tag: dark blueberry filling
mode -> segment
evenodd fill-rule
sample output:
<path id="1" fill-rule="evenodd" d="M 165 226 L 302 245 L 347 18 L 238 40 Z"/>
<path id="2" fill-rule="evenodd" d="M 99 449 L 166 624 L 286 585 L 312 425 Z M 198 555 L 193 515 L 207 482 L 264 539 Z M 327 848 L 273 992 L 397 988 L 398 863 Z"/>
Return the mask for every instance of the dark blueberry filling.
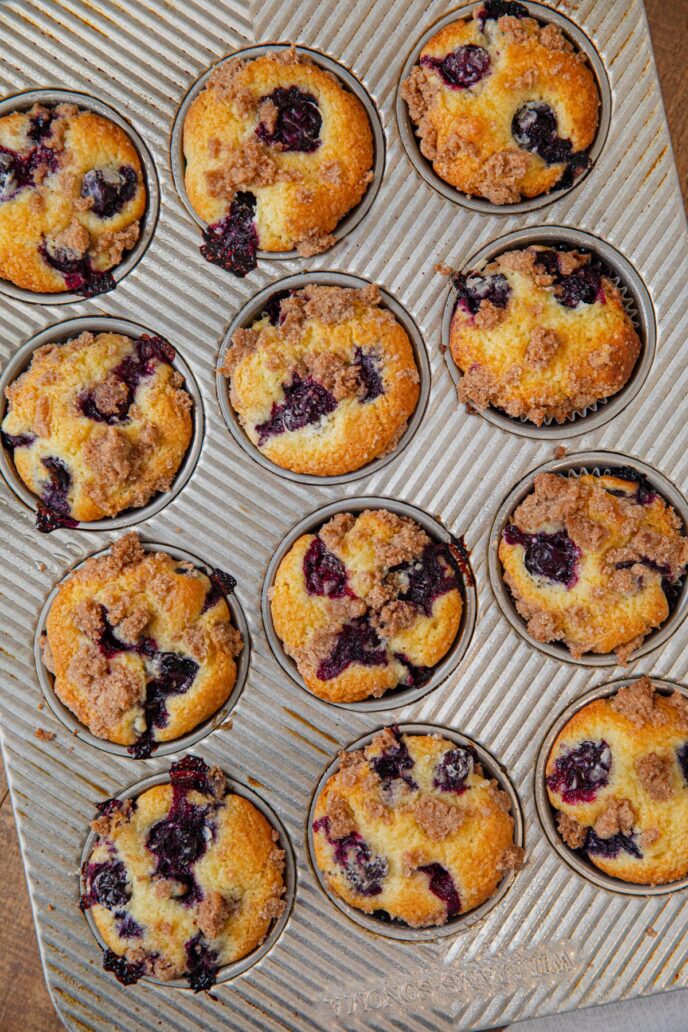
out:
<path id="1" fill-rule="evenodd" d="M 559 136 L 557 117 L 551 107 L 545 103 L 532 100 L 520 108 L 512 118 L 512 134 L 519 147 L 537 154 L 549 165 L 562 163 L 567 165 L 566 181 L 560 181 L 560 185 L 568 185 L 589 166 L 589 158 L 586 152 L 574 152 L 571 140 Z"/>
<path id="2" fill-rule="evenodd" d="M 31 446 L 37 439 L 36 435 L 32 433 L 17 435 L 12 435 L 2 431 L 1 436 L 5 447 L 13 451 L 18 448 Z"/>
<path id="3" fill-rule="evenodd" d="M 111 949 L 106 949 L 104 953 L 103 966 L 106 971 L 113 973 L 119 982 L 126 986 L 135 984 L 145 973 L 144 964 L 140 962 L 134 963 L 130 963 L 122 956 L 117 955 Z"/>
<path id="4" fill-rule="evenodd" d="M 637 485 L 634 495 L 628 495 L 625 491 L 606 488 L 608 492 L 618 497 L 630 498 L 641 505 L 649 505 L 659 496 L 646 477 L 638 470 L 629 466 L 625 467 L 611 467 L 607 472 L 610 476 L 624 480 L 628 480 Z"/>
<path id="5" fill-rule="evenodd" d="M 40 143 L 44 138 L 50 134 L 52 128 L 52 124 L 56 116 L 53 111 L 40 112 L 32 116 L 27 134 L 30 139 L 35 143 Z"/>
<path id="6" fill-rule="evenodd" d="M 353 662 L 366 666 L 383 666 L 387 664 L 387 653 L 374 630 L 364 616 L 342 627 L 330 656 L 321 662 L 317 670 L 317 677 L 321 680 L 326 681 L 338 676 Z"/>
<path id="7" fill-rule="evenodd" d="M 676 748 L 677 759 L 684 779 L 688 784 L 688 741 Z"/>
<path id="8" fill-rule="evenodd" d="M 388 863 L 386 859 L 377 855 L 371 855 L 369 846 L 357 831 L 339 839 L 332 839 L 329 832 L 330 826 L 330 817 L 324 816 L 314 822 L 313 827 L 314 832 L 322 830 L 334 848 L 334 861 L 342 867 L 347 878 L 356 892 L 364 896 L 379 895 L 382 891 L 382 883 L 388 872 Z"/>
<path id="9" fill-rule="evenodd" d="M 210 989 L 216 981 L 218 954 L 205 942 L 203 934 L 200 932 L 186 944 L 187 967 L 188 971 L 186 976 L 192 989 L 196 992 Z"/>
<path id="10" fill-rule="evenodd" d="M 100 816 L 108 816 L 121 810 L 123 806 L 123 801 L 117 798 L 111 798 L 95 804 L 96 809 Z M 131 805 L 134 810 L 136 809 L 137 805 L 135 801 L 131 801 Z"/>
<path id="11" fill-rule="evenodd" d="M 445 543 L 433 542 L 426 546 L 420 558 L 416 562 L 395 568 L 395 572 L 402 573 L 406 581 L 406 586 L 399 596 L 401 600 L 410 602 L 419 608 L 427 616 L 431 616 L 434 599 L 460 586 L 460 579 L 451 553 Z"/>
<path id="12" fill-rule="evenodd" d="M 143 934 L 143 928 L 135 920 L 131 915 L 122 912 L 115 915 L 117 930 L 120 937 L 126 939 L 142 938 Z"/>
<path id="13" fill-rule="evenodd" d="M 596 741 L 587 740 L 560 756 L 555 760 L 553 772 L 547 778 L 547 785 L 551 790 L 560 794 L 564 802 L 571 804 L 595 800 L 597 791 L 608 784 L 612 761 L 610 746 L 604 740 Z"/>
<path id="14" fill-rule="evenodd" d="M 56 171 L 57 167 L 57 159 L 55 154 L 51 149 L 41 146 L 37 146 L 24 155 L 10 149 L 0 146 L 0 202 L 10 200 L 21 190 L 35 185 L 35 172 L 40 168 L 45 167 L 48 173 Z"/>
<path id="15" fill-rule="evenodd" d="M 577 563 L 582 553 L 564 530 L 550 534 L 544 533 L 530 534 L 523 531 L 514 524 L 509 524 L 504 531 L 504 540 L 511 545 L 522 545 L 525 550 L 525 567 L 532 576 L 540 576 L 563 585 L 568 589 L 572 588 L 577 580 Z"/>
<path id="16" fill-rule="evenodd" d="M 256 426 L 256 430 L 259 436 L 259 445 L 263 445 L 270 437 L 289 431 L 295 431 L 319 421 L 337 407 L 337 402 L 333 395 L 323 386 L 309 378 L 303 379 L 295 372 L 290 383 L 282 386 L 286 399 L 280 403 L 273 403 L 270 420 Z"/>
<path id="17" fill-rule="evenodd" d="M 560 277 L 555 287 L 554 293 L 557 301 L 564 306 L 570 308 L 576 308 L 580 303 L 592 304 L 596 302 L 605 303 L 605 295 L 602 287 L 600 270 L 590 265 L 585 265 L 572 274 Z"/>
<path id="18" fill-rule="evenodd" d="M 210 785 L 208 780 L 209 766 L 201 757 L 189 754 L 171 764 L 170 771 L 170 782 L 175 789 L 195 790 L 206 794 L 210 793 Z"/>
<path id="19" fill-rule="evenodd" d="M 418 786 L 409 772 L 414 768 L 414 762 L 408 751 L 407 746 L 397 727 L 391 729 L 396 739 L 396 746 L 385 750 L 381 755 L 370 759 L 370 765 L 381 780 L 383 789 L 389 788 L 394 780 L 403 780 L 410 788 L 415 790 Z"/>
<path id="20" fill-rule="evenodd" d="M 112 369 L 109 375 L 123 382 L 127 389 L 127 396 L 123 399 L 114 413 L 103 413 L 99 408 L 93 390 L 82 392 L 78 400 L 81 412 L 88 418 L 111 425 L 123 422 L 128 419 L 130 407 L 133 403 L 137 387 L 142 380 L 153 374 L 157 363 L 172 364 L 176 357 L 176 350 L 168 341 L 158 336 L 143 335 L 135 341 L 134 352 Z"/>
<path id="21" fill-rule="evenodd" d="M 279 324 L 282 318 L 281 307 L 282 301 L 293 295 L 294 291 L 288 290 L 275 292 L 266 303 L 263 310 L 262 315 L 266 315 L 271 325 L 275 326 Z"/>
<path id="22" fill-rule="evenodd" d="M 192 866 L 204 855 L 212 832 L 208 819 L 208 808 L 194 805 L 187 800 L 183 789 L 174 792 L 173 804 L 167 817 L 153 825 L 148 834 L 147 847 L 156 857 L 155 877 L 179 882 L 184 888 L 181 900 L 185 902 L 195 902 L 200 896 L 200 890 L 191 871 Z"/>
<path id="23" fill-rule="evenodd" d="M 529 16 L 527 8 L 522 4 L 513 0 L 486 0 L 479 12 L 477 16 L 479 22 L 482 29 L 486 20 L 497 20 L 504 16 L 509 16 L 519 18 L 525 18 Z"/>
<path id="24" fill-rule="evenodd" d="M 545 249 L 536 251 L 536 264 L 542 267 L 545 272 L 556 279 L 560 276 L 559 261 L 556 251 L 549 249 Z"/>
<path id="25" fill-rule="evenodd" d="M 583 848 L 584 852 L 606 858 L 615 858 L 623 851 L 641 860 L 643 856 L 635 835 L 628 836 L 620 833 L 606 839 L 600 838 L 592 828 L 588 828 Z"/>
<path id="26" fill-rule="evenodd" d="M 236 579 L 230 574 L 218 568 L 213 568 L 209 571 L 205 571 L 211 582 L 211 587 L 207 593 L 201 612 L 205 612 L 223 598 L 233 593 L 237 583 Z"/>
<path id="27" fill-rule="evenodd" d="M 238 192 L 231 203 L 229 213 L 225 218 L 209 226 L 203 233 L 204 243 L 199 250 L 206 261 L 215 264 L 241 278 L 257 266 L 258 235 L 254 221 L 256 197 L 251 192 Z"/>
<path id="28" fill-rule="evenodd" d="M 166 727 L 169 716 L 166 705 L 167 700 L 170 696 L 186 693 L 191 686 L 200 667 L 192 658 L 173 653 L 163 653 L 156 656 L 157 676 L 147 684 L 145 706 L 147 727 Z"/>
<path id="29" fill-rule="evenodd" d="M 434 671 L 434 667 L 418 666 L 414 664 L 403 654 L 399 653 L 395 653 L 395 657 L 405 668 L 405 673 L 403 679 L 399 682 L 400 686 L 418 688 L 422 687 L 430 681 Z"/>
<path id="30" fill-rule="evenodd" d="M 435 58 L 426 56 L 421 59 L 421 65 L 432 67 L 437 70 L 446 84 L 455 89 L 465 89 L 473 86 L 480 81 L 490 72 L 490 58 L 488 52 L 482 47 L 472 44 L 468 44 L 457 48 L 443 59 Z"/>
<path id="31" fill-rule="evenodd" d="M 75 527 L 78 523 L 71 518 L 68 494 L 71 484 L 71 476 L 66 465 L 61 459 L 54 457 L 45 457 L 41 461 L 49 474 L 49 479 L 42 491 L 42 500 L 37 504 L 36 526 L 40 532 L 47 533 L 61 526 L 68 527 Z"/>
<path id="32" fill-rule="evenodd" d="M 90 259 L 87 255 L 81 257 L 65 248 L 50 248 L 44 242 L 39 249 L 45 261 L 63 275 L 67 289 L 87 298 L 111 291 L 116 285 L 114 278 L 109 271 L 100 272 L 93 269 Z"/>
<path id="33" fill-rule="evenodd" d="M 111 658 L 116 655 L 123 652 L 134 652 L 144 656 L 152 658 L 157 654 L 157 644 L 153 638 L 145 637 L 134 643 L 125 642 L 116 636 L 114 629 L 109 621 L 106 608 L 101 605 L 101 614 L 103 626 L 98 643 L 100 649 L 107 658 Z"/>
<path id="34" fill-rule="evenodd" d="M 87 891 L 81 898 L 80 905 L 83 910 L 87 909 L 96 904 L 101 905 L 109 910 L 115 910 L 125 906 L 131 897 L 126 869 L 121 860 L 87 864 L 86 870 Z"/>
<path id="35" fill-rule="evenodd" d="M 353 593 L 349 587 L 347 573 L 344 565 L 338 557 L 327 549 L 320 538 L 316 537 L 311 543 L 304 557 L 303 564 L 303 570 L 306 587 L 309 594 L 334 598 L 353 597 Z"/>
<path id="36" fill-rule="evenodd" d="M 487 275 L 473 273 L 468 275 L 458 274 L 452 278 L 457 296 L 456 305 L 468 314 L 475 315 L 478 311 L 482 301 L 487 300 L 497 308 L 505 308 L 509 300 L 511 289 L 505 276 L 501 274 Z"/>
<path id="37" fill-rule="evenodd" d="M 474 758 L 470 751 L 463 747 L 457 747 L 446 752 L 435 767 L 433 778 L 433 787 L 441 791 L 460 794 L 467 790 L 466 781 L 474 769 Z"/>
<path id="38" fill-rule="evenodd" d="M 365 389 L 365 394 L 359 399 L 362 404 L 373 400 L 384 393 L 383 381 L 379 371 L 379 359 L 373 352 L 365 352 L 358 346 L 355 352 L 355 364 L 358 370 L 358 376 Z"/>
<path id="39" fill-rule="evenodd" d="M 261 122 L 256 129 L 256 135 L 265 143 L 279 146 L 280 150 L 313 153 L 320 145 L 320 132 L 322 120 L 317 99 L 314 95 L 296 86 L 286 88 L 278 87 L 270 94 L 262 98 L 261 101 L 271 101 L 278 110 L 276 125 L 273 132 L 269 132 L 266 126 Z"/>
<path id="40" fill-rule="evenodd" d="M 137 184 L 137 178 L 135 170 L 131 166 L 123 165 L 117 170 L 109 168 L 99 168 L 88 170 L 82 179 L 81 196 L 92 200 L 91 211 L 100 218 L 109 218 L 121 211 L 125 204 L 135 195 Z"/>
<path id="41" fill-rule="evenodd" d="M 452 917 L 458 914 L 461 908 L 460 897 L 453 879 L 448 871 L 437 862 L 417 868 L 422 872 L 430 877 L 429 889 L 433 894 L 446 904 L 448 917 Z"/>

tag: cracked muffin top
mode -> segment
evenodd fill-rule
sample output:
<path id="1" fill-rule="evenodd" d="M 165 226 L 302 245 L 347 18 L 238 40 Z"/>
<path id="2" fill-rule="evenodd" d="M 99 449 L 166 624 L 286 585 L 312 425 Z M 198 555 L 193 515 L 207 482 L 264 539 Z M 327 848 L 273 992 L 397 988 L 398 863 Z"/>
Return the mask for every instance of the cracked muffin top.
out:
<path id="1" fill-rule="evenodd" d="M 542 24 L 528 16 L 528 11 L 521 3 L 488 0 L 471 17 L 455 21 L 437 32 L 425 45 L 401 92 L 420 141 L 420 151 L 431 163 L 438 176 L 467 195 L 481 197 L 497 205 L 510 204 L 570 185 L 589 165 L 588 153 L 598 128 L 599 96 L 595 78 L 584 56 L 554 24 Z"/>
<path id="2" fill-rule="evenodd" d="M 256 265 L 257 250 L 288 251 L 296 247 L 302 256 L 315 255 L 336 243 L 332 233 L 345 214 L 359 202 L 372 179 L 373 139 L 368 117 L 359 100 L 344 88 L 339 80 L 292 48 L 245 60 L 236 57 L 220 64 L 190 106 L 183 127 L 186 190 L 192 208 L 208 225 L 201 251 L 205 259 L 243 277 Z"/>
<path id="3" fill-rule="evenodd" d="M 688 543 L 680 518 L 644 477 L 631 468 L 622 468 L 603 475 L 538 474 L 532 491 L 516 509 L 502 534 L 498 549 L 504 577 L 529 633 L 536 641 L 563 641 L 577 660 L 586 652 L 614 653 L 623 665 L 649 634 L 666 620 L 679 595 L 688 562 Z"/>
<path id="4" fill-rule="evenodd" d="M 463 605 L 461 592 L 462 568 L 468 569 L 458 544 L 448 545 L 430 538 L 414 520 L 383 510 L 368 510 L 359 514 L 339 513 L 316 532 L 301 535 L 280 563 L 270 595 L 274 629 L 310 691 L 329 702 L 352 702 L 379 697 L 398 687 L 419 687 L 429 683 L 435 667 L 449 651 L 459 630 Z"/>
<path id="5" fill-rule="evenodd" d="M 676 691 L 669 695 L 660 694 L 646 675 L 607 698 L 595 700 L 582 708 L 566 723 L 553 745 L 546 767 L 547 789 L 560 836 L 571 849 L 579 851 L 606 874 L 636 884 L 664 884 L 688 876 L 688 698 Z"/>
<path id="6" fill-rule="evenodd" d="M 171 765 L 170 783 L 154 786 L 132 800 L 111 799 L 97 805 L 98 815 L 90 824 L 97 837 L 89 858 L 83 865 L 81 909 L 89 909 L 105 945 L 104 967 L 126 986 L 146 975 L 165 982 L 184 977 L 195 991 L 211 989 L 219 969 L 248 955 L 264 941 L 274 920 L 284 912 L 284 852 L 278 845 L 278 834 L 252 802 L 232 792 L 220 767 L 209 767 L 202 759 L 189 755 Z"/>
<path id="7" fill-rule="evenodd" d="M 419 376 L 410 339 L 389 310 L 380 307 L 381 294 L 374 284 L 358 290 L 308 284 L 303 290 L 273 295 L 264 312 L 250 328 L 237 330 L 220 371 L 231 379 L 230 399 L 249 438 L 269 460 L 294 472 L 334 476 L 352 471 L 395 449 L 419 400 Z"/>
<path id="8" fill-rule="evenodd" d="M 463 374 L 458 387 L 459 399 L 477 411 L 492 406 L 515 418 L 525 419 L 539 426 L 546 420 L 561 422 L 619 391 L 629 380 L 640 353 L 640 342 L 617 286 L 586 253 L 535 246 L 503 253 L 482 270 L 452 276 L 457 298 L 451 323 L 449 343 L 453 359 Z"/>
<path id="9" fill-rule="evenodd" d="M 216 713 L 230 695 L 237 677 L 236 658 L 245 646 L 238 630 L 233 626 L 225 595 L 233 591 L 234 579 L 218 570 L 209 571 L 161 552 L 144 551 L 138 536 L 132 532 L 115 542 L 107 554 L 89 559 L 62 583 L 48 613 L 43 648 L 43 664 L 53 673 L 55 694 L 96 737 L 127 746 L 132 756 L 148 757 L 159 743 L 179 738 Z"/>
<path id="10" fill-rule="evenodd" d="M 484 771 L 470 748 L 459 746 L 439 734 L 427 735 L 400 734 L 398 727 L 385 728 L 362 750 L 340 753 L 339 769 L 330 777 L 316 801 L 313 835 L 315 859 L 331 891 L 353 907 L 417 928 L 440 925 L 481 905 L 494 894 L 505 875 L 523 865 L 525 852 L 513 842 L 514 827 L 509 797 Z"/>
<path id="11" fill-rule="evenodd" d="M 0 276 L 29 291 L 52 293 L 71 291 L 88 298 L 115 288 L 111 271 L 137 243 L 148 197 L 137 149 L 122 128 L 102 116 L 67 103 L 48 108 L 38 104 L 26 112 L 15 112 L 0 118 Z"/>
<path id="12" fill-rule="evenodd" d="M 34 352 L 29 367 L 6 390 L 8 409 L 2 424 L 2 441 L 12 452 L 16 470 L 23 482 L 39 499 L 37 525 L 41 531 L 112 517 L 125 510 L 143 506 L 157 494 L 169 490 L 188 449 L 192 434 L 192 399 L 184 387 L 184 377 L 171 365 L 177 356 L 173 347 L 161 337 L 144 335 L 136 339 L 121 334 L 105 332 L 94 335 L 87 332 L 65 343 L 44 345 Z"/>

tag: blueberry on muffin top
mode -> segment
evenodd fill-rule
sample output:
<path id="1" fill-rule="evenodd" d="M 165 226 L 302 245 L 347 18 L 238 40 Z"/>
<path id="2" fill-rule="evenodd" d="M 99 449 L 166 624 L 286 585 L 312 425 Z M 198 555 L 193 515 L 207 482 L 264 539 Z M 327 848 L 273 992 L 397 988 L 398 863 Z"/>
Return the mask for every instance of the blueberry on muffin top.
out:
<path id="1" fill-rule="evenodd" d="M 565 725 L 554 742 L 546 766 L 546 782 L 550 804 L 555 808 L 558 832 L 569 847 L 582 853 L 603 872 L 628 882 L 644 884 L 665 884 L 688 875 L 688 844 L 685 831 L 688 814 L 688 699 L 676 690 L 668 696 L 660 693 L 646 675 L 607 698 L 598 699 L 581 708 Z"/>
<path id="2" fill-rule="evenodd" d="M 57 293 L 71 290 L 87 297 L 111 290 L 116 285 L 111 272 L 138 241 L 147 198 L 140 157 L 125 131 L 103 116 L 66 103 L 50 108 L 35 104 L 28 112 L 15 112 L 0 118 L 0 275 L 20 287 L 35 292 Z"/>
<path id="3" fill-rule="evenodd" d="M 419 397 L 419 377 L 410 340 L 402 326 L 387 309 L 380 307 L 381 294 L 374 285 L 359 289 L 309 285 L 303 289 L 273 296 L 262 316 L 250 328 L 237 330 L 220 371 L 231 379 L 230 399 L 250 440 L 273 462 L 292 471 L 320 475 L 335 475 L 355 470 L 381 455 L 393 450 L 405 431 Z"/>
<path id="4" fill-rule="evenodd" d="M 688 539 L 674 509 L 634 470 L 623 468 L 600 475 L 538 474 L 532 490 L 516 509 L 501 536 L 499 553 L 504 579 L 530 635 L 540 642 L 563 641 L 575 659 L 587 652 L 606 654 L 615 652 L 622 665 L 652 631 L 665 622 L 679 594 L 688 563 Z"/>
<path id="5" fill-rule="evenodd" d="M 244 957 L 264 941 L 273 921 L 284 911 L 284 851 L 278 847 L 278 834 L 250 801 L 231 791 L 223 771 L 191 755 L 171 764 L 170 783 L 153 786 L 134 799 L 111 799 L 97 805 L 98 815 L 90 824 L 97 837 L 90 855 L 83 865 L 81 908 L 90 911 L 105 945 L 104 968 L 128 986 L 147 976 L 166 982 L 184 977 L 195 991 L 209 990 L 215 983 L 219 969 Z"/>
<path id="6" fill-rule="evenodd" d="M 598 125 L 599 96 L 595 78 L 583 56 L 554 23 L 539 24 L 520 3 L 486 2 L 469 18 L 459 19 L 439 30 L 423 47 L 419 60 L 402 86 L 402 93 L 418 135 L 422 154 L 430 160 L 438 176 L 461 191 L 503 205 L 544 194 L 554 188 L 567 186 L 589 166 L 588 150 L 593 143 Z"/>
<path id="7" fill-rule="evenodd" d="M 264 54 L 252 60 L 233 58 L 220 64 L 189 108 L 183 126 L 183 144 L 186 163 L 185 186 L 192 209 L 208 224 L 202 254 L 207 260 L 243 277 L 255 267 L 258 248 L 279 252 L 296 248 L 306 257 L 327 249 L 336 241 L 332 234 L 338 223 L 361 199 L 372 177 L 373 143 L 369 119 L 359 100 L 344 88 L 339 80 L 293 48 Z"/>

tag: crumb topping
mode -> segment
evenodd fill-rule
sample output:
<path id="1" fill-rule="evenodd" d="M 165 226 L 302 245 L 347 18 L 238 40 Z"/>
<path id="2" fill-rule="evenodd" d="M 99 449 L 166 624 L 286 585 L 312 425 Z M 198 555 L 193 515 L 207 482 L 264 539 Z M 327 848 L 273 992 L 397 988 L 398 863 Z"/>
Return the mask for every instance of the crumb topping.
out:
<path id="1" fill-rule="evenodd" d="M 655 752 L 651 752 L 636 759 L 635 767 L 640 783 L 651 798 L 656 801 L 666 801 L 673 796 L 673 779 L 672 775 L 673 761 L 671 755 L 661 755 Z"/>
<path id="2" fill-rule="evenodd" d="M 559 833 L 564 842 L 572 849 L 577 850 L 583 846 L 586 838 L 587 829 L 572 817 L 563 811 L 558 811 L 556 815 L 556 822 Z"/>
<path id="3" fill-rule="evenodd" d="M 635 820 L 635 813 L 629 800 L 625 799 L 610 798 L 607 802 L 606 806 L 594 822 L 593 829 L 596 835 L 601 839 L 606 840 L 620 833 L 627 836 L 632 833 Z"/>
<path id="4" fill-rule="evenodd" d="M 655 689 L 648 675 L 644 675 L 630 685 L 620 688 L 614 697 L 610 699 L 609 704 L 613 710 L 629 719 L 637 727 L 642 727 L 647 724 L 664 723 L 664 716 L 660 708 L 656 706 Z"/>
<path id="5" fill-rule="evenodd" d="M 441 799 L 427 795 L 423 795 L 414 803 L 413 814 L 416 822 L 429 838 L 437 840 L 442 840 L 454 834 L 464 821 L 464 815 L 460 809 Z"/>

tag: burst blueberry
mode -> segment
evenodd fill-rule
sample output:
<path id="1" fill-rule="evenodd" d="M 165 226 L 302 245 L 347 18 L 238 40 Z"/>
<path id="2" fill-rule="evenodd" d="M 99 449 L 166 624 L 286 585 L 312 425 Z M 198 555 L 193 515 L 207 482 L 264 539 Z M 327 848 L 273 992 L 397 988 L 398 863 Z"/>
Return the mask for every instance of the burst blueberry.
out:
<path id="1" fill-rule="evenodd" d="M 136 192 L 137 182 L 136 171 L 130 166 L 124 165 L 117 169 L 107 167 L 92 169 L 86 172 L 82 180 L 81 197 L 91 201 L 90 211 L 101 219 L 109 218 L 120 212 L 126 203 L 133 198 Z"/>
<path id="2" fill-rule="evenodd" d="M 524 563 L 529 573 L 562 584 L 569 589 L 575 585 L 578 575 L 578 562 L 582 553 L 564 530 L 549 534 L 543 532 L 534 534 L 524 532 L 514 524 L 509 524 L 504 531 L 504 539 L 507 544 L 524 546 L 525 553 Z"/>
<path id="3" fill-rule="evenodd" d="M 203 233 L 204 243 L 199 250 L 206 261 L 219 266 L 241 278 L 247 275 L 257 265 L 258 235 L 254 220 L 256 205 L 255 195 L 246 191 L 240 191 L 235 196 L 226 217 L 208 227 Z"/>
<path id="4" fill-rule="evenodd" d="M 421 60 L 421 64 L 436 69 L 439 73 L 446 85 L 454 89 L 466 89 L 478 84 L 490 71 L 490 58 L 488 52 L 483 48 L 474 44 L 468 44 L 458 47 L 443 59 L 424 56 Z"/>
<path id="5" fill-rule="evenodd" d="M 304 580 L 308 594 L 333 598 L 352 597 L 353 593 L 348 586 L 348 578 L 345 566 L 337 556 L 327 549 L 319 537 L 315 537 L 304 556 L 303 565 Z"/>
<path id="6" fill-rule="evenodd" d="M 278 145 L 280 150 L 311 153 L 319 148 L 322 119 L 317 99 L 313 94 L 296 86 L 286 87 L 278 87 L 270 94 L 261 98 L 261 102 L 270 101 L 277 109 L 276 125 L 271 133 L 262 121 L 256 129 L 256 134 L 265 144 Z"/>
<path id="7" fill-rule="evenodd" d="M 320 421 L 326 415 L 334 411 L 338 404 L 331 392 L 310 378 L 302 379 L 296 372 L 288 384 L 283 385 L 284 401 L 273 404 L 269 420 L 256 426 L 260 445 L 264 444 L 269 438 L 290 431 L 295 431 Z"/>
<path id="8" fill-rule="evenodd" d="M 433 787 L 441 791 L 461 794 L 467 790 L 466 782 L 474 768 L 474 759 L 470 751 L 466 748 L 458 746 L 456 748 L 446 751 L 435 767 L 433 778 Z"/>
<path id="9" fill-rule="evenodd" d="M 366 666 L 383 666 L 387 664 L 387 652 L 374 630 L 364 616 L 345 625 L 340 631 L 330 655 L 320 663 L 315 675 L 321 680 L 326 681 L 338 676 L 349 666 L 354 663 Z"/>
<path id="10" fill-rule="evenodd" d="M 511 292 L 510 286 L 505 276 L 501 274 L 487 275 L 472 273 L 467 275 L 458 274 L 452 278 L 457 297 L 457 306 L 467 313 L 473 315 L 477 313 L 483 300 L 488 301 L 497 308 L 506 308 Z"/>
<path id="11" fill-rule="evenodd" d="M 594 801 L 599 790 L 608 784 L 612 765 L 612 754 L 608 743 L 603 740 L 585 740 L 573 749 L 565 749 L 555 761 L 552 772 L 547 778 L 547 784 L 550 789 L 560 795 L 564 802 L 571 804 Z"/>
<path id="12" fill-rule="evenodd" d="M 417 869 L 429 877 L 429 890 L 446 905 L 448 919 L 460 913 L 461 906 L 460 897 L 454 881 L 449 872 L 439 863 L 430 863 Z"/>

